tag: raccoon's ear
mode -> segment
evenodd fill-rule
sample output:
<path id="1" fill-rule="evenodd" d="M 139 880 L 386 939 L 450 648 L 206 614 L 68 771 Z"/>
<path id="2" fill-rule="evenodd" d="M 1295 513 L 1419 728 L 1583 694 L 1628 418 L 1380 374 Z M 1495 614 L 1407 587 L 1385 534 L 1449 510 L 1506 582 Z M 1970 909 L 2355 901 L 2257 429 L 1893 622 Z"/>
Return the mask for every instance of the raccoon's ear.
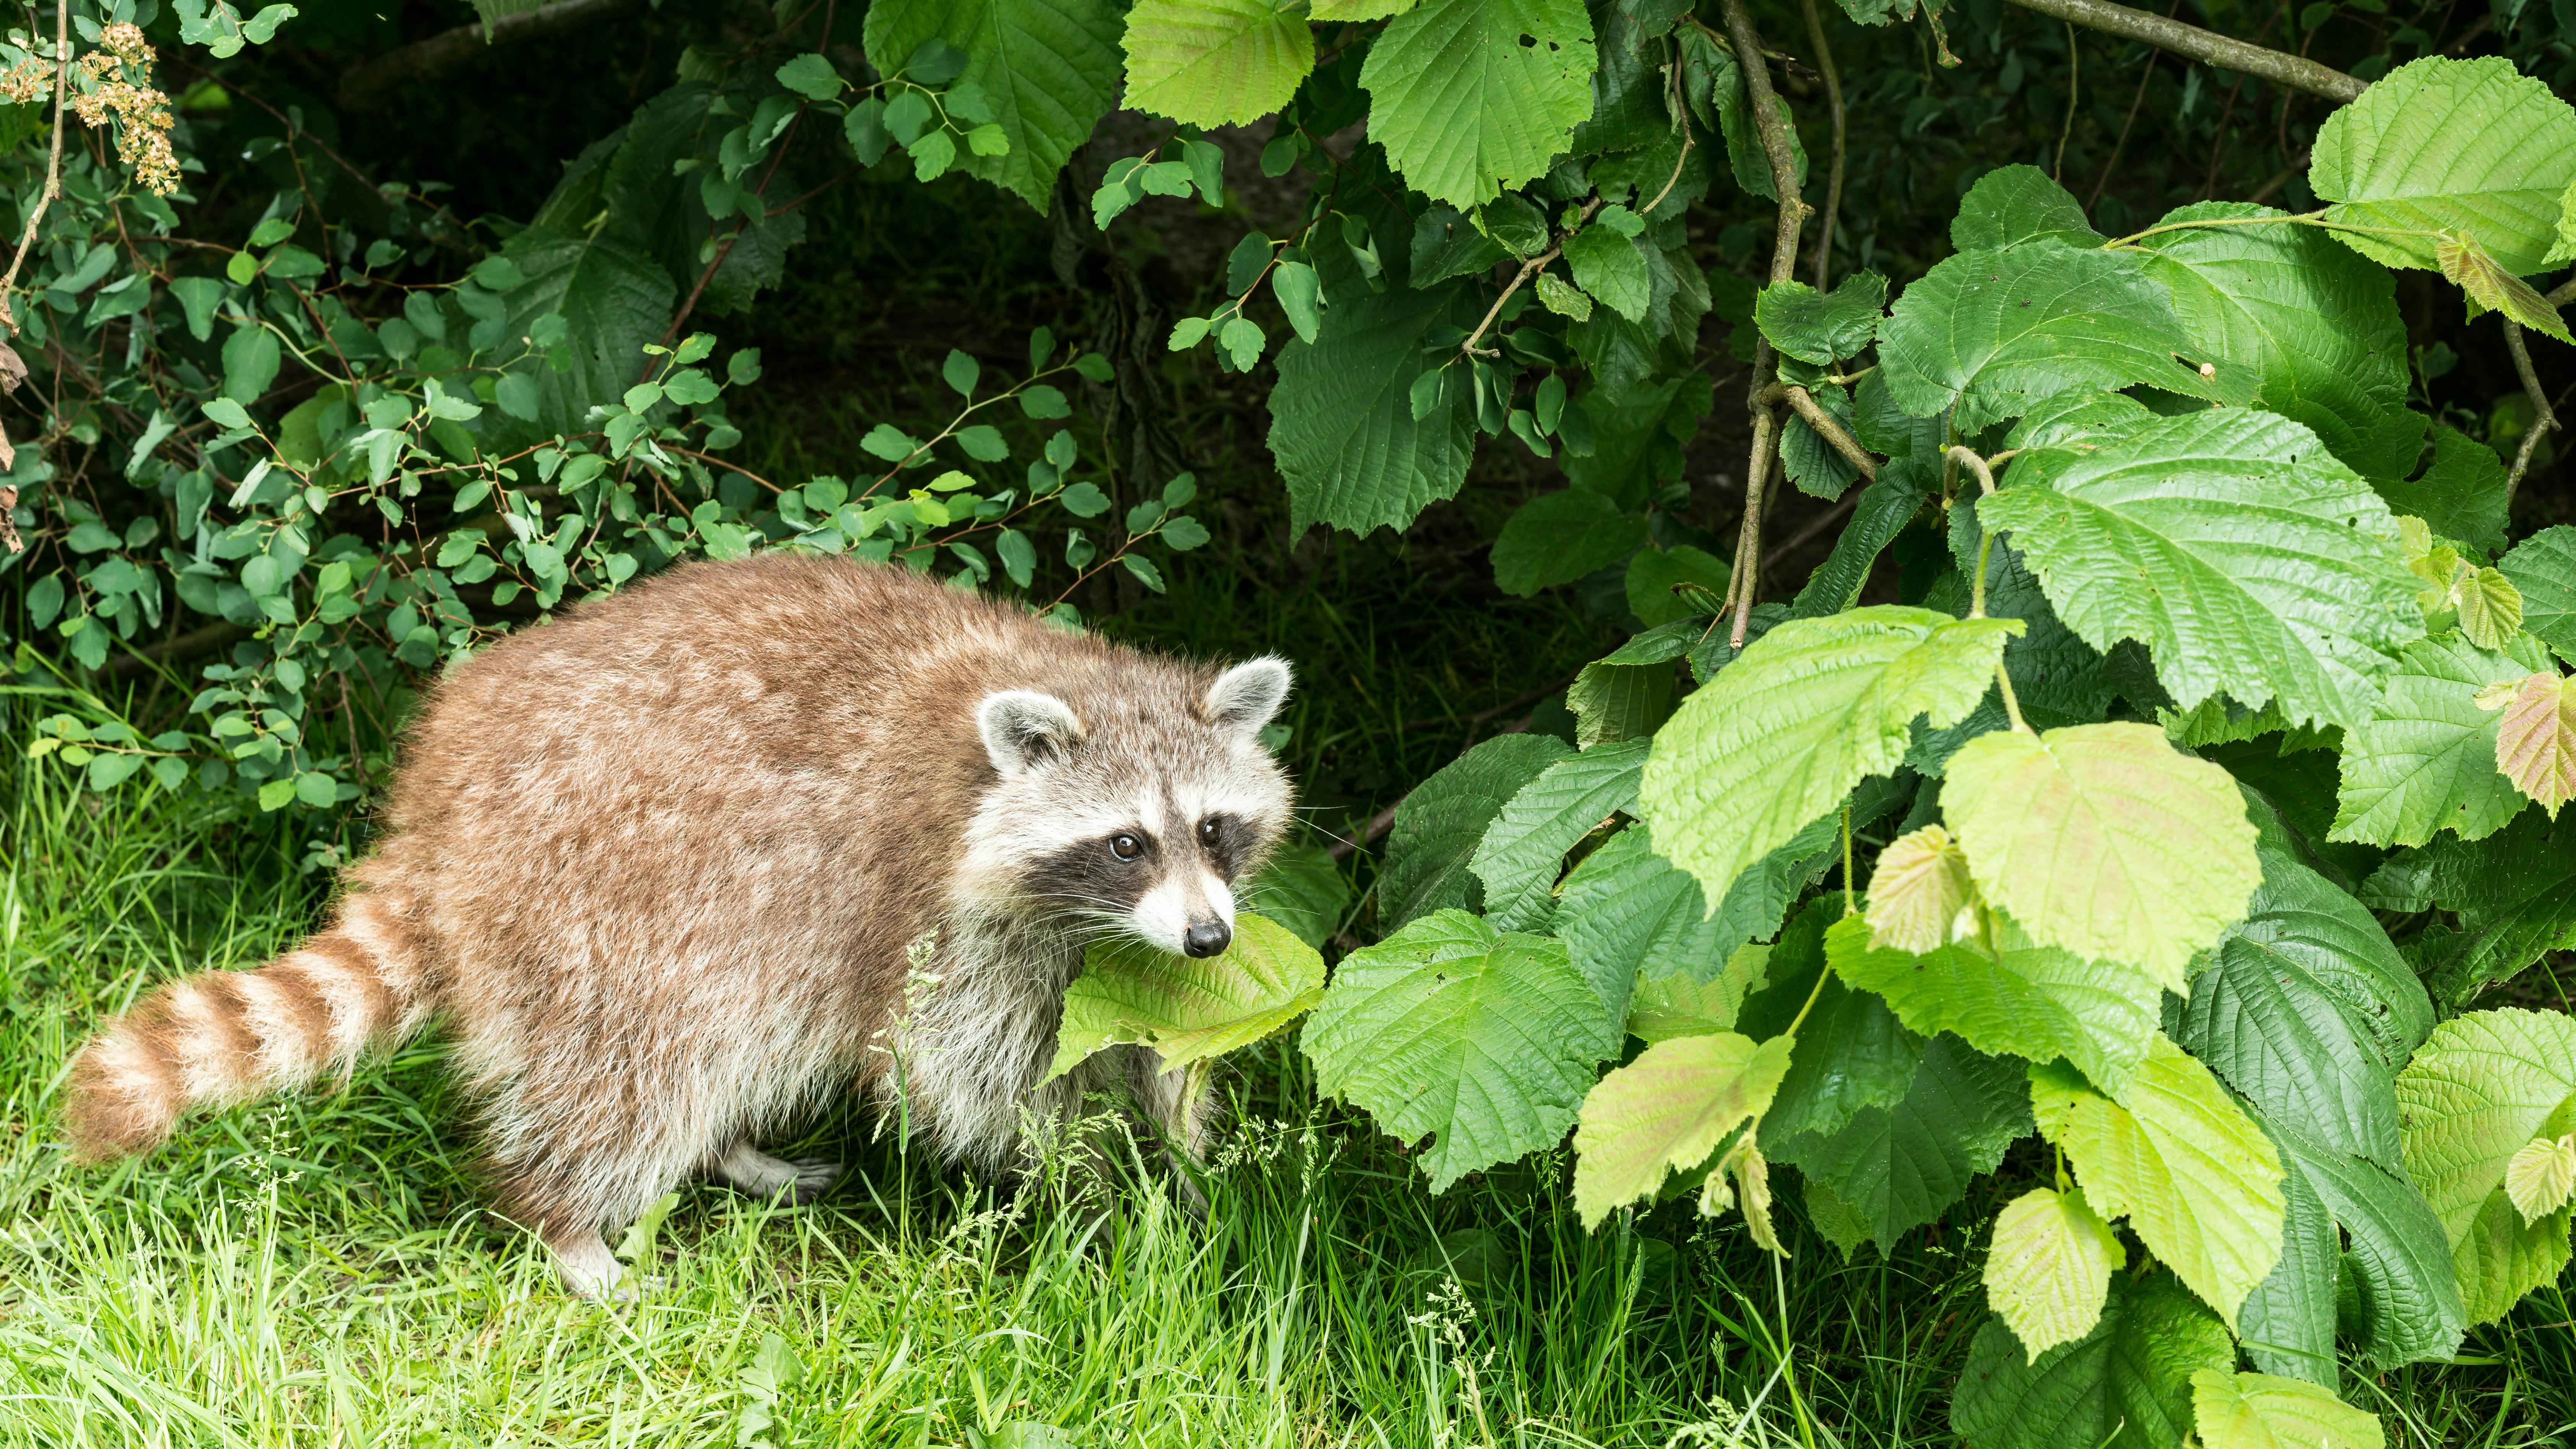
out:
<path id="1" fill-rule="evenodd" d="M 1047 693 L 1014 690 L 993 693 L 981 700 L 976 715 L 979 732 L 994 768 L 1006 778 L 1066 756 L 1084 737 L 1079 719 L 1063 701 Z"/>
<path id="2" fill-rule="evenodd" d="M 1212 722 L 1246 736 L 1256 735 L 1276 715 L 1292 684 L 1292 672 L 1287 662 L 1274 656 L 1262 656 L 1227 669 L 1209 688 L 1204 703 Z"/>

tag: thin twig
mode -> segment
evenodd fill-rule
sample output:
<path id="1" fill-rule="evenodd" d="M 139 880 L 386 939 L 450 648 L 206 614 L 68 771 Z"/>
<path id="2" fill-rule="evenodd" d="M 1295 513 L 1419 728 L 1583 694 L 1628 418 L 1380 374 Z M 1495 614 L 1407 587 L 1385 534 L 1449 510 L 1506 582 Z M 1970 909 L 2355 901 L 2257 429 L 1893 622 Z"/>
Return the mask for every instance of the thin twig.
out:
<path id="1" fill-rule="evenodd" d="M 1845 172 L 1846 146 L 1846 113 L 1838 73 L 1815 0 L 1800 0 L 1803 16 L 1827 94 L 1831 124 L 1832 148 L 1826 192 L 1813 257 L 1815 285 L 1819 291 L 1829 290 L 1829 269 Z"/>
<path id="2" fill-rule="evenodd" d="M 2562 427 L 2539 382 L 2524 341 L 2522 328 L 2509 318 L 2500 317 L 2508 350 L 2535 413 L 2508 476 L 2506 502 L 2509 507 L 2542 434 Z"/>
<path id="3" fill-rule="evenodd" d="M 2088 214 L 2099 199 L 2116 167 L 2140 110 L 2144 97 L 2162 52 L 2151 46 L 2147 52 L 2147 64 L 2142 74 L 2120 132 L 2093 189 L 2086 199 L 2085 209 Z M 2167 15 L 2169 19 L 2178 11 L 2181 0 L 2175 0 Z"/>
<path id="4" fill-rule="evenodd" d="M 1479 350 L 1476 345 L 1492 326 L 1510 297 L 1561 254 L 1563 238 L 1541 253 L 1525 262 L 1493 302 L 1476 327 L 1461 345 L 1461 356 L 1499 356 L 1499 349 Z M 1579 231 L 1604 204 L 1605 199 L 1597 194 L 1581 209 L 1575 230 Z"/>
<path id="5" fill-rule="evenodd" d="M 2069 55 L 2069 92 L 2066 115 L 2054 159 L 2051 180 L 2062 183 L 2064 155 L 2077 114 L 2080 85 L 2080 55 L 2075 28 L 2069 20 L 2065 24 Z"/>
<path id="6" fill-rule="evenodd" d="M 2355 99 L 2367 86 L 2362 80 L 2303 57 L 2249 43 L 2104 0 L 2012 0 L 2016 5 L 2077 25 L 2149 44 L 2229 71 L 2250 75 L 2341 103 Z"/>
<path id="7" fill-rule="evenodd" d="M 1822 438 L 1838 452 L 1857 467 L 1866 479 L 1875 482 L 1877 474 L 1877 460 L 1844 430 L 1841 425 L 1817 404 L 1808 390 L 1800 386 L 1775 384 L 1763 391 L 1760 400 L 1767 404 L 1784 400 Z"/>
<path id="8" fill-rule="evenodd" d="M 1771 170 L 1779 210 L 1769 280 L 1774 285 L 1789 280 L 1795 266 L 1801 226 L 1809 210 L 1800 194 L 1792 148 L 1762 55 L 1763 47 L 1742 0 L 1720 0 L 1730 43 L 1738 56 L 1757 133 Z M 1742 649 L 1747 634 L 1761 556 L 1760 526 L 1768 463 L 1778 437 L 1776 408 L 1762 400 L 1777 365 L 1767 340 L 1757 337 L 1754 367 L 1748 390 L 1748 407 L 1752 414 L 1752 441 L 1746 472 L 1746 505 L 1728 594 L 1735 613 L 1729 644 Z"/>
<path id="9" fill-rule="evenodd" d="M 22 238 L 5 276 L 0 278 L 0 325 L 5 325 L 14 337 L 19 328 L 8 300 L 28 256 L 32 253 L 39 226 L 50 203 L 60 193 L 60 173 L 65 104 L 70 58 L 68 46 L 68 0 L 57 0 L 56 86 L 50 148 L 44 187 L 29 216 Z"/>
<path id="10" fill-rule="evenodd" d="M 1859 492 L 1855 490 L 1822 514 L 1811 520 L 1796 533 L 1777 545 L 1762 560 L 1762 568 L 1767 570 L 1784 561 L 1803 545 L 1825 531 L 1853 511 L 1860 496 Z"/>

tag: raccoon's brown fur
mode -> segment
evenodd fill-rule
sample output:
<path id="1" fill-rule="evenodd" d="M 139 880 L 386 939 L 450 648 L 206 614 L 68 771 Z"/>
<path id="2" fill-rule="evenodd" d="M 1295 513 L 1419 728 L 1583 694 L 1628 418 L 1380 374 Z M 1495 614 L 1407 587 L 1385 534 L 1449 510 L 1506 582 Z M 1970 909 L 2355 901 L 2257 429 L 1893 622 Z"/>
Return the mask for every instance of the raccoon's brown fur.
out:
<path id="1" fill-rule="evenodd" d="M 950 1155 L 1007 1164 L 1024 1108 L 1056 1112 L 1087 1086 L 1122 1084 L 1173 1126 L 1194 1134 L 1200 1110 L 1135 1047 L 1094 1058 L 1084 1074 L 1032 1091 L 1052 1049 L 1061 993 L 1088 935 L 1132 928 L 1201 954 L 1232 922 L 1226 883 L 1255 868 L 1288 823 L 1288 785 L 1255 737 L 1287 688 L 1285 665 L 1262 660 L 1222 673 L 1045 627 L 1022 612 L 890 568 L 781 554 L 681 568 L 495 645 L 435 686 L 410 730 L 375 855 L 354 869 L 333 925 L 262 969 L 205 972 L 162 988 L 86 1047 L 73 1074 L 68 1123 L 77 1149 L 96 1159 L 153 1148 L 186 1112 L 347 1074 L 365 1053 L 443 1019 L 454 1062 L 481 1101 L 487 1163 L 504 1205 L 553 1247 L 576 1289 L 600 1292 L 618 1273 L 601 1237 L 695 1170 L 761 1191 L 818 1189 L 826 1172 L 765 1157 L 750 1142 L 832 1088 L 857 1081 L 887 1092 L 897 1053 L 913 1124 Z M 936 986 L 910 979 L 906 947 L 923 941 Z"/>

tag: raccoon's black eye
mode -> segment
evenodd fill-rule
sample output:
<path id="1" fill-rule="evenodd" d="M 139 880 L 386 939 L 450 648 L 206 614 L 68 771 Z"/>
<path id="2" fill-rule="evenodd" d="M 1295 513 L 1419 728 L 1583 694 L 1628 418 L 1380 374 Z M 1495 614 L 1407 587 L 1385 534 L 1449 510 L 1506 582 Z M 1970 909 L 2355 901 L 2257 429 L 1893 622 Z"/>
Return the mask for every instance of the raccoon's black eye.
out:
<path id="1" fill-rule="evenodd" d="M 1142 844 L 1135 835 L 1122 833 L 1111 837 L 1110 845 L 1113 852 L 1120 860 L 1135 860 L 1142 852 Z"/>
<path id="2" fill-rule="evenodd" d="M 1199 827 L 1199 834 L 1202 841 L 1213 846 L 1219 842 L 1222 832 L 1216 821 L 1212 819 L 1202 821 Z"/>

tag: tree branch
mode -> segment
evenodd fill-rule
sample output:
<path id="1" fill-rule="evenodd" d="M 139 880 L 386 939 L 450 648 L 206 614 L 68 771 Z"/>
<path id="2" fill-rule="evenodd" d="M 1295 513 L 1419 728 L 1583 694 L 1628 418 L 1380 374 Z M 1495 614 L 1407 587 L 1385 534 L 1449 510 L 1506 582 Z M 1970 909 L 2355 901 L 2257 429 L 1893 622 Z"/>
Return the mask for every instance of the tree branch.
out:
<path id="1" fill-rule="evenodd" d="M 2508 476 L 2506 503 L 2510 504 L 2541 438 L 2545 433 L 2562 428 L 2539 382 L 2524 340 L 2521 327 L 2508 317 L 2500 317 L 2508 349 L 2534 412 Z"/>
<path id="2" fill-rule="evenodd" d="M 391 92 L 404 86 L 429 81 L 472 60 L 490 47 L 543 38 L 618 16 L 637 7 L 641 0 L 556 0 L 539 8 L 505 16 L 487 26 L 469 23 L 367 60 L 343 73 L 337 92 L 337 105 L 346 112 L 377 109 Z"/>
<path id="3" fill-rule="evenodd" d="M 19 327 L 7 300 L 27 259 L 32 253 L 40 224 L 51 200 L 60 194 L 61 157 L 67 81 L 71 60 L 68 44 L 68 0 L 57 0 L 57 46 L 54 59 L 56 69 L 54 107 L 49 156 L 43 188 L 28 216 L 23 236 L 0 287 L 0 322 L 14 336 Z"/>
<path id="4" fill-rule="evenodd" d="M 1776 383 L 1763 390 L 1759 400 L 1766 404 L 1784 401 L 1822 438 L 1859 469 L 1864 478 L 1874 482 L 1876 477 L 1877 460 L 1816 403 L 1807 389 L 1799 386 L 1784 386 Z"/>
<path id="5" fill-rule="evenodd" d="M 1846 115 L 1838 73 L 1815 0 L 1800 0 L 1803 16 L 1827 93 L 1832 133 L 1832 148 L 1826 193 L 1813 258 L 1816 289 L 1829 291 L 1829 271 L 1846 160 Z"/>
<path id="6" fill-rule="evenodd" d="M 2074 24 L 2143 43 L 2225 69 L 2343 103 L 2356 98 L 2368 83 L 2303 57 L 2254 45 L 2165 17 L 2101 0 L 2012 0 L 2018 6 Z"/>
<path id="7" fill-rule="evenodd" d="M 1744 79 L 1755 128 L 1771 170 L 1779 210 L 1769 280 L 1773 285 L 1789 280 L 1795 268 L 1800 231 L 1808 209 L 1800 194 L 1793 151 L 1767 71 L 1762 44 L 1742 0 L 1722 0 L 1722 15 Z M 1753 416 L 1752 441 L 1746 472 L 1746 505 L 1728 591 L 1734 615 L 1729 644 L 1739 650 L 1745 643 L 1761 559 L 1760 526 L 1770 456 L 1776 444 L 1779 422 L 1775 408 L 1763 398 L 1772 381 L 1777 362 L 1767 341 L 1758 337 L 1747 404 Z"/>

